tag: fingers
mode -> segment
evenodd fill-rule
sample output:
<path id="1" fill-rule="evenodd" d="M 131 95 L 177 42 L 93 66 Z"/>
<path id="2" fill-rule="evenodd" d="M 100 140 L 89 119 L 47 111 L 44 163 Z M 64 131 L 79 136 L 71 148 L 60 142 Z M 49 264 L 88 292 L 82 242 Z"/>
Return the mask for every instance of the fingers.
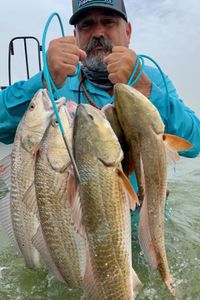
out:
<path id="1" fill-rule="evenodd" d="M 57 39 L 56 39 L 50 42 L 48 50 L 48 64 L 51 75 L 57 87 L 59 87 L 63 86 L 66 80 L 67 76 L 71 76 L 75 74 L 76 70 L 79 60 L 83 60 L 86 56 L 86 53 L 77 46 L 75 37 L 71 36 L 66 36 L 68 37 L 64 37 Z"/>
<path id="2" fill-rule="evenodd" d="M 127 83 L 130 77 L 132 71 L 134 67 L 136 59 L 136 54 L 134 51 L 122 46 L 117 46 L 112 48 L 112 53 L 105 57 L 104 61 L 107 65 L 107 69 L 109 74 L 109 79 L 113 84 L 120 83 Z"/>
<path id="3" fill-rule="evenodd" d="M 137 61 L 137 56 L 135 52 L 133 50 L 119 46 L 115 47 L 113 47 L 112 52 L 112 53 L 107 56 L 104 60 L 104 61 L 107 65 L 107 69 L 109 74 L 109 80 L 114 84 L 119 83 L 123 83 L 127 84 L 132 73 L 135 67 L 136 59 Z M 147 97 L 151 96 L 150 95 L 152 84 L 150 80 L 144 72 L 143 72 L 138 80 L 134 85 L 134 87 L 144 95 Z M 134 79 L 136 78 L 140 70 L 141 66 L 140 64 L 136 72 Z"/>
<path id="4" fill-rule="evenodd" d="M 79 50 L 79 57 L 80 61 L 83 61 L 86 57 L 87 56 L 86 52 L 80 49 Z"/>
<path id="5" fill-rule="evenodd" d="M 108 64 L 112 63 L 120 59 L 119 58 L 119 57 L 127 52 L 128 49 L 125 47 L 120 46 L 116 46 L 112 48 L 112 53 L 107 56 L 104 58 L 104 62 Z"/>
<path id="6" fill-rule="evenodd" d="M 130 71 L 127 69 L 126 65 L 122 66 L 119 69 L 119 64 L 117 61 L 116 63 L 109 64 L 107 68 L 109 75 L 108 77 L 110 81 L 114 84 L 118 83 L 122 83 L 126 84 L 128 80 Z"/>

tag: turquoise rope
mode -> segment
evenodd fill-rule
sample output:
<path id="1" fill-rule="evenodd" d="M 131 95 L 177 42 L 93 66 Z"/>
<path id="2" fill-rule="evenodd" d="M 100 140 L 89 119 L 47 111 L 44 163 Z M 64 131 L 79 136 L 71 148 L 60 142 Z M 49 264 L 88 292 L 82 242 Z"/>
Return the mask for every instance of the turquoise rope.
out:
<path id="1" fill-rule="evenodd" d="M 134 68 L 134 69 L 129 79 L 128 84 L 128 85 L 132 86 L 133 85 L 132 81 L 137 71 L 138 67 L 140 63 L 139 57 L 137 56 L 136 62 Z"/>
<path id="2" fill-rule="evenodd" d="M 128 85 L 133 86 L 139 79 L 142 74 L 144 67 L 144 58 L 148 59 L 149 60 L 156 66 L 160 73 L 163 80 L 164 86 L 165 86 L 166 94 L 166 98 L 168 105 L 168 112 L 169 110 L 169 103 L 168 99 L 169 97 L 169 93 L 165 77 L 164 76 L 162 69 L 160 67 L 157 62 L 150 57 L 146 55 L 142 54 L 141 54 L 137 56 L 137 58 L 136 63 L 133 71 L 128 82 Z M 141 61 L 141 68 L 139 73 L 134 81 L 132 81 L 137 71 L 138 67 L 138 61 Z"/>
<path id="3" fill-rule="evenodd" d="M 59 116 L 57 108 L 55 104 L 55 100 L 53 90 L 55 91 L 57 95 L 59 95 L 59 91 L 56 86 L 50 74 L 47 61 L 47 55 L 45 49 L 46 41 L 46 37 L 49 26 L 51 22 L 54 17 L 57 17 L 60 25 L 61 31 L 63 37 L 65 36 L 64 31 L 63 25 L 60 17 L 58 13 L 54 12 L 55 13 L 52 13 L 47 21 L 43 34 L 42 43 L 42 53 L 44 69 L 43 71 L 44 75 L 50 95 L 50 97 L 57 120 L 61 130 L 62 134 L 64 134 L 64 130 Z M 137 57 L 134 69 L 129 79 L 128 84 L 129 86 L 133 86 L 137 83 L 141 76 L 144 68 L 144 58 L 148 59 L 149 60 L 156 66 L 160 73 L 163 80 L 166 92 L 166 99 L 168 103 L 168 101 L 169 93 L 166 81 L 163 73 L 161 68 L 160 67 L 157 62 L 147 55 L 141 54 L 137 56 Z M 80 71 L 80 64 L 78 64 L 76 72 L 73 76 L 76 76 Z M 139 66 L 140 66 L 140 61 L 141 63 L 140 71 L 135 79 L 134 78 Z M 114 100 L 114 98 L 112 95 L 112 100 Z M 168 105 L 168 111 L 169 109 L 169 103 Z"/>
<path id="4" fill-rule="evenodd" d="M 42 47 L 43 67 L 43 72 L 46 82 L 52 104 L 56 117 L 60 129 L 63 137 L 63 140 L 67 149 L 70 158 L 73 165 L 76 176 L 78 181 L 80 182 L 80 176 L 73 156 L 69 148 L 65 135 L 64 127 L 63 126 L 56 106 L 55 101 L 53 90 L 53 88 L 55 92 L 59 94 L 59 92 L 56 86 L 51 77 L 48 66 L 47 59 L 46 51 L 45 49 L 47 32 L 50 24 L 53 18 L 56 17 L 58 18 L 63 38 L 64 36 L 64 31 L 62 22 L 60 17 L 59 14 L 54 12 L 55 13 L 52 13 L 48 19 L 44 29 L 42 40 Z M 77 67 L 76 73 L 80 71 Z"/>
<path id="5" fill-rule="evenodd" d="M 169 93 L 165 77 L 164 76 L 163 72 L 161 68 L 155 60 L 148 56 L 143 54 L 140 54 L 139 57 L 145 58 L 149 60 L 156 66 L 160 73 L 163 80 L 164 85 L 165 87 L 166 93 L 166 97 L 168 100 L 169 94 Z"/>
<path id="6" fill-rule="evenodd" d="M 43 34 L 42 41 L 42 48 L 43 66 L 43 71 L 44 77 L 46 81 L 52 104 L 57 120 L 61 130 L 62 134 L 64 134 L 64 130 L 59 116 L 57 108 L 55 102 L 54 91 L 60 97 L 61 97 L 60 93 L 55 84 L 52 78 L 49 70 L 47 61 L 46 44 L 46 38 L 49 26 L 53 18 L 56 17 L 58 19 L 61 31 L 63 38 L 65 35 L 63 25 L 60 17 L 58 13 L 55 12 L 51 14 L 46 23 Z M 80 71 L 80 64 L 78 64 L 75 74 L 71 76 L 76 76 Z"/>
<path id="7" fill-rule="evenodd" d="M 138 81 L 142 74 L 144 67 L 144 61 L 143 57 L 139 56 L 138 58 L 139 64 L 141 59 L 141 67 L 139 72 L 137 76 L 133 82 L 132 80 L 129 84 L 128 82 L 128 85 L 132 86 Z M 136 73 L 139 65 L 138 63 L 138 66 L 135 66 L 133 73 Z M 134 78 L 134 76 L 130 76 L 133 78 Z"/>
<path id="8" fill-rule="evenodd" d="M 64 35 L 64 31 L 63 27 L 62 22 L 59 15 L 56 13 L 52 13 L 48 19 L 44 29 L 42 40 L 42 48 L 43 66 L 43 72 L 44 76 L 48 89 L 53 108 L 62 134 L 64 134 L 64 129 L 62 125 L 60 117 L 56 106 L 55 101 L 53 90 L 59 94 L 58 90 L 51 77 L 48 66 L 47 60 L 47 56 L 45 48 L 46 42 L 46 38 L 48 29 L 51 22 L 54 17 L 57 17 L 59 22 L 62 34 L 63 37 Z"/>

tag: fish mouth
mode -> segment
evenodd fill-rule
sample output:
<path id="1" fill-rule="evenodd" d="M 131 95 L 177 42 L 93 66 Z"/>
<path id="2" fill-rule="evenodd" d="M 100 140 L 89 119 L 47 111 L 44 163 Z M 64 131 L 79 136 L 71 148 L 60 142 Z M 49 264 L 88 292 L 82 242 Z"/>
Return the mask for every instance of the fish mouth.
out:
<path id="1" fill-rule="evenodd" d="M 97 114 L 101 116 L 101 117 L 105 119 L 105 115 L 104 112 L 88 104 L 79 104 L 76 111 L 76 116 L 79 117 L 77 116 L 81 115 L 89 121 L 89 120 L 94 121 L 95 115 L 95 113 L 99 113 Z"/>
<path id="2" fill-rule="evenodd" d="M 125 90 L 127 85 L 123 83 L 116 83 L 114 86 L 114 93 L 117 93 L 124 90 L 124 88 Z"/>
<path id="3" fill-rule="evenodd" d="M 81 115 L 85 117 L 86 119 L 88 117 L 88 113 L 84 105 L 83 104 L 79 104 L 76 111 L 76 116 L 75 117 L 77 118 Z"/>
<path id="4" fill-rule="evenodd" d="M 46 90 L 48 89 L 43 89 L 42 91 L 42 95 L 44 100 L 43 103 L 44 103 L 44 107 L 45 111 L 50 112 L 53 110 L 54 110 L 50 96 L 48 91 Z M 55 101 L 55 103 L 58 110 L 62 105 L 66 103 L 66 101 L 67 101 L 65 97 L 62 97 Z"/>

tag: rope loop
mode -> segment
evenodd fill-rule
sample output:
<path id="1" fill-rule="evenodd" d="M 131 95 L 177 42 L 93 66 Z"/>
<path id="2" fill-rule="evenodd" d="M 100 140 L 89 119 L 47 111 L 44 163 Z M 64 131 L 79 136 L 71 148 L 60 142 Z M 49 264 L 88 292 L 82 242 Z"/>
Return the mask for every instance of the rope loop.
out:
<path id="1" fill-rule="evenodd" d="M 135 65 L 132 73 L 129 79 L 128 84 L 129 86 L 133 86 L 137 83 L 141 76 L 144 69 L 144 59 L 148 59 L 149 60 L 156 66 L 160 73 L 163 81 L 166 93 L 166 100 L 168 112 L 168 114 L 170 110 L 169 101 L 169 93 L 168 88 L 164 74 L 161 68 L 156 61 L 149 56 L 142 54 L 138 55 L 137 56 L 137 57 Z M 140 70 L 136 78 L 134 80 L 135 75 L 137 72 L 138 68 L 140 68 Z"/>

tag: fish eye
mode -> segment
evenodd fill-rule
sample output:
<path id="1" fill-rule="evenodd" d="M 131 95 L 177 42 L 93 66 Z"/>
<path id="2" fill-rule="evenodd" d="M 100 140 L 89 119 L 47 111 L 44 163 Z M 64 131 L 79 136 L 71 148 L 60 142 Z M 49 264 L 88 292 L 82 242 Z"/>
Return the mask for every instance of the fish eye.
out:
<path id="1" fill-rule="evenodd" d="M 90 114 L 88 114 L 92 121 L 93 119 L 94 121 L 94 117 Z"/>
<path id="2" fill-rule="evenodd" d="M 53 120 L 52 122 L 52 126 L 55 127 L 59 126 L 58 125 L 58 121 L 57 120 Z"/>
<path id="3" fill-rule="evenodd" d="M 29 110 L 32 110 L 30 111 L 34 110 L 35 106 L 36 106 L 35 103 L 31 103 L 30 107 L 29 105 Z"/>

